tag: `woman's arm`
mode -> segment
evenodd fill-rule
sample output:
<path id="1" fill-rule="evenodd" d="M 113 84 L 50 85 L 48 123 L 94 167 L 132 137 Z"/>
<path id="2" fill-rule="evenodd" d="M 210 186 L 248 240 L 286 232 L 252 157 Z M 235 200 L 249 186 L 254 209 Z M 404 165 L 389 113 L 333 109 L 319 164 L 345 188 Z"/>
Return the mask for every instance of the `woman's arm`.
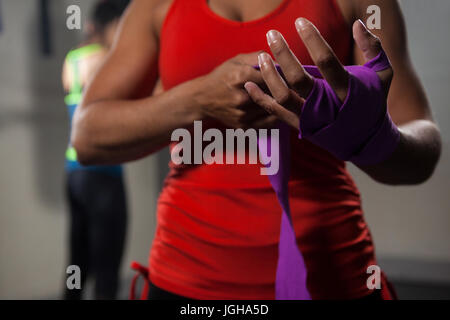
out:
<path id="1" fill-rule="evenodd" d="M 161 146 L 166 144 L 171 130 L 188 125 L 196 117 L 195 106 L 190 99 L 185 99 L 187 89 L 182 87 L 172 91 L 170 95 L 161 95 L 157 97 L 148 97 L 156 83 L 157 77 L 157 67 L 158 45 L 154 22 L 154 12 L 156 1 L 138 0 L 133 2 L 123 18 L 117 39 L 107 58 L 93 80 L 87 87 L 82 104 L 77 110 L 73 121 L 72 143 L 77 151 L 81 163 L 88 164 L 110 164 L 134 160 L 154 151 Z"/>
<path id="2" fill-rule="evenodd" d="M 188 81 L 157 95 L 150 96 L 158 79 L 157 67 L 159 40 L 159 26 L 161 25 L 160 4 L 166 7 L 171 1 L 145 0 L 135 0 L 127 12 L 121 24 L 120 32 L 112 49 L 103 65 L 87 88 L 84 98 L 74 117 L 72 137 L 72 143 L 77 151 L 80 162 L 84 164 L 115 164 L 138 159 L 158 150 L 169 143 L 172 132 L 176 129 L 189 127 L 196 120 L 211 118 L 220 121 L 229 127 L 247 127 L 256 124 L 264 126 L 274 122 L 275 118 L 269 116 L 258 107 L 251 108 L 251 100 L 243 89 L 243 84 L 249 80 L 258 83 L 263 83 L 260 73 L 252 67 L 257 63 L 257 53 L 239 55 L 225 62 L 207 75 Z"/>
<path id="3" fill-rule="evenodd" d="M 390 115 L 399 128 L 401 135 L 399 144 L 396 150 L 388 160 L 375 166 L 360 168 L 374 179 L 380 182 L 388 184 L 415 184 L 424 182 L 431 176 L 437 164 L 441 150 L 441 143 L 439 129 L 433 120 L 431 110 L 423 87 L 413 67 L 408 50 L 405 23 L 397 0 L 359 0 L 353 1 L 357 18 L 367 21 L 367 7 L 374 4 L 379 6 L 381 10 L 381 30 L 370 30 L 379 37 L 390 60 L 394 71 L 394 76 L 388 98 L 388 106 Z M 358 64 L 364 64 L 364 57 L 359 49 L 355 47 L 355 59 Z"/>
<path id="4" fill-rule="evenodd" d="M 367 66 L 351 66 L 347 71 L 313 24 L 305 19 L 297 19 L 296 24 L 299 34 L 325 81 L 317 81 L 304 68 L 292 52 L 281 34 L 275 30 L 268 32 L 268 42 L 274 56 L 283 71 L 285 79 L 281 78 L 276 69 L 274 63 L 268 54 L 260 54 L 260 69 L 272 96 L 266 94 L 256 85 L 249 82 L 245 86 L 252 99 L 269 113 L 276 114 L 279 118 L 300 131 L 303 138 L 307 139 L 333 154 L 339 159 L 352 161 L 377 181 L 388 184 L 413 184 L 422 183 L 430 177 L 439 159 L 441 147 L 439 130 L 433 121 L 425 93 L 412 66 L 407 50 L 404 22 L 397 1 L 393 0 L 363 1 L 353 1 L 355 17 L 364 15 L 369 4 L 379 4 L 382 11 L 382 29 L 379 33 L 381 41 L 360 22 L 353 23 L 353 35 L 357 44 L 356 59 L 359 64 L 367 63 Z M 383 52 L 382 44 L 392 63 L 392 68 Z M 377 74 L 382 86 L 373 77 L 373 70 Z M 385 113 L 387 105 L 390 113 Z"/>

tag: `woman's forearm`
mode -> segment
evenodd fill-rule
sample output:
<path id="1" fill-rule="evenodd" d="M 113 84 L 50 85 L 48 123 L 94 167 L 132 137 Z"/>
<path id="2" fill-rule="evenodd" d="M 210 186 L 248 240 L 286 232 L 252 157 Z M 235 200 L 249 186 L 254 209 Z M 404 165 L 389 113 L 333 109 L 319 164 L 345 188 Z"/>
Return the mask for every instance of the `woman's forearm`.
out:
<path id="1" fill-rule="evenodd" d="M 85 100 L 75 114 L 71 142 L 77 151 L 79 160 L 83 164 L 113 164 L 131 161 L 149 154 L 170 143 L 171 134 L 175 129 L 190 127 L 195 120 L 211 119 L 221 122 L 230 128 L 241 128 L 260 124 L 265 121 L 268 125 L 274 121 L 270 116 L 254 108 L 248 108 L 252 101 L 242 88 L 248 80 L 259 84 L 263 82 L 260 72 L 253 67 L 257 58 L 258 52 L 236 55 L 224 62 L 206 75 L 185 82 L 163 93 L 148 98 L 136 100 L 129 99 L 99 98 L 100 97 L 128 96 L 133 89 L 123 90 L 124 83 L 113 83 L 105 86 L 104 82 L 108 80 L 108 74 L 116 74 L 112 71 L 100 74 L 87 90 Z M 105 89 L 113 87 L 126 92 L 118 93 Z"/>
<path id="2" fill-rule="evenodd" d="M 178 128 L 187 127 L 200 117 L 200 110 L 195 98 L 195 92 L 196 84 L 191 81 L 174 88 L 167 92 L 160 95 L 138 100 L 123 100 L 91 102 L 81 106 L 77 111 L 74 118 L 71 141 L 76 150 L 80 162 L 87 165 L 100 164 L 115 164 L 135 160 L 156 151 L 169 143 L 172 132 Z"/>
<path id="3" fill-rule="evenodd" d="M 438 127 L 432 121 L 426 120 L 415 120 L 399 127 L 401 135 L 400 141 L 397 148 L 389 159 L 377 165 L 369 167 L 361 167 L 361 169 L 374 179 L 379 182 L 392 185 L 410 185 L 422 183 L 429 179 L 434 171 L 439 159 L 441 151 L 441 140 Z"/>

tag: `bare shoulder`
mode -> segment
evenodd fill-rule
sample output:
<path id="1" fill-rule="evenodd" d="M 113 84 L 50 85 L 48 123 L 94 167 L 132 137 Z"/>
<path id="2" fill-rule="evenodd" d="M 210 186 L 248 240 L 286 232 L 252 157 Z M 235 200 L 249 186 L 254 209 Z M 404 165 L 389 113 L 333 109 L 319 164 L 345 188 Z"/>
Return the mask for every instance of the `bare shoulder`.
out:
<path id="1" fill-rule="evenodd" d="M 158 0 L 154 5 L 152 12 L 153 19 L 154 23 L 153 28 L 154 29 L 157 36 L 159 37 L 161 30 L 167 15 L 174 0 Z"/>
<path id="2" fill-rule="evenodd" d="M 87 88 L 84 99 L 86 106 L 92 101 L 97 101 L 109 99 L 126 99 L 140 97 L 146 97 L 153 88 L 156 82 L 158 73 L 157 63 L 159 54 L 159 31 L 172 2 L 168 0 L 133 0 L 121 20 L 114 43 L 104 62 L 94 78 Z"/>
<path id="3" fill-rule="evenodd" d="M 143 34 L 151 32 L 156 39 L 158 39 L 163 23 L 172 3 L 175 0 L 133 0 L 123 17 L 121 29 L 124 30 L 128 34 L 134 34 L 135 39 L 139 38 L 136 33 Z"/>

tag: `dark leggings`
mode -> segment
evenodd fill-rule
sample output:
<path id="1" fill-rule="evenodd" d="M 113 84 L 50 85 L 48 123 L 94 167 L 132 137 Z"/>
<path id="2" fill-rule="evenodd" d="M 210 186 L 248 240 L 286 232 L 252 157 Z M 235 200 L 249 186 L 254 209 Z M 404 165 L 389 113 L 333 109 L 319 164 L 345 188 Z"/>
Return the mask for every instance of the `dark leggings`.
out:
<path id="1" fill-rule="evenodd" d="M 65 299 L 72 300 L 81 299 L 86 279 L 91 276 L 95 281 L 94 299 L 115 299 L 118 291 L 120 262 L 123 254 L 127 219 L 125 190 L 122 177 L 94 171 L 84 170 L 70 172 L 67 177 L 67 195 L 70 208 L 70 265 L 80 266 L 82 290 L 65 290 Z"/>

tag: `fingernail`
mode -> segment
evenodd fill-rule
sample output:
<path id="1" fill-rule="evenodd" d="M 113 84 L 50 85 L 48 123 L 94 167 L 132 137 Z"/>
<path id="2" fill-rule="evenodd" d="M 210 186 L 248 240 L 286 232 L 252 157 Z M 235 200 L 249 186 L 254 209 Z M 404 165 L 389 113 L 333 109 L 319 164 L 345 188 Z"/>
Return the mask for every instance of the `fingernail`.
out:
<path id="1" fill-rule="evenodd" d="M 270 30 L 266 35 L 269 46 L 279 40 L 280 40 L 280 35 L 278 31 L 274 30 Z"/>
<path id="2" fill-rule="evenodd" d="M 296 28 L 299 30 L 305 27 L 306 27 L 307 23 L 306 19 L 302 18 L 298 18 L 295 22 Z"/>
<path id="3" fill-rule="evenodd" d="M 264 64 L 266 64 L 270 62 L 270 56 L 266 53 L 265 52 L 258 55 L 258 62 L 261 68 Z"/>

